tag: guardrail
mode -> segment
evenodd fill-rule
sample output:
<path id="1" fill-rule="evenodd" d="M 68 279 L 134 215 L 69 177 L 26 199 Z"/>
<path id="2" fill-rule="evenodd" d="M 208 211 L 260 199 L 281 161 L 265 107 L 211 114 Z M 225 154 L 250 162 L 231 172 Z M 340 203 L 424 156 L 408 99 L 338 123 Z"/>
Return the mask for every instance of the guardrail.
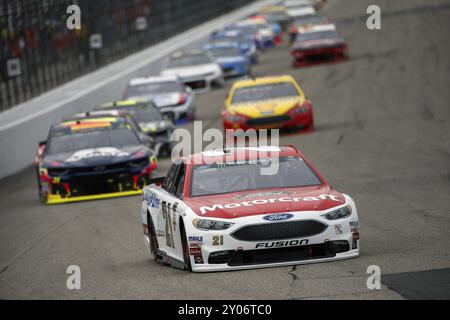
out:
<path id="1" fill-rule="evenodd" d="M 242 18 L 254 12 L 261 6 L 272 3 L 277 0 L 257 0 L 239 9 L 180 33 L 159 43 L 132 54 L 122 59 L 68 82 L 24 103 L 0 113 L 0 179 L 17 172 L 31 165 L 35 154 L 38 142 L 46 138 L 50 126 L 61 121 L 62 117 L 79 112 L 91 110 L 94 106 L 104 102 L 122 98 L 126 85 L 131 78 L 159 73 L 168 54 L 175 50 L 197 47 L 206 41 L 209 34 L 231 22 Z"/>
<path id="2" fill-rule="evenodd" d="M 0 112 L 47 91 L 72 79 L 124 57 L 145 47 L 155 44 L 180 32 L 251 2 L 252 0 L 142 0 L 76 0 L 0 0 Z M 80 8 L 80 21 L 81 29 L 70 30 L 66 23 L 73 12 L 67 8 L 74 4 Z"/>

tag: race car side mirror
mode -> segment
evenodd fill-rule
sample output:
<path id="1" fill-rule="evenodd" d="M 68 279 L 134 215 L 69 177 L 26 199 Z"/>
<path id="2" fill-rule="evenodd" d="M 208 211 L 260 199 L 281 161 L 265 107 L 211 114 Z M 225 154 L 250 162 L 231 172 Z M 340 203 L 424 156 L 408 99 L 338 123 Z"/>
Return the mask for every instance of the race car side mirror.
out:
<path id="1" fill-rule="evenodd" d="M 164 175 L 163 177 L 161 177 L 151 178 L 149 181 L 150 184 L 155 184 L 157 186 L 161 187 L 165 179 Z"/>

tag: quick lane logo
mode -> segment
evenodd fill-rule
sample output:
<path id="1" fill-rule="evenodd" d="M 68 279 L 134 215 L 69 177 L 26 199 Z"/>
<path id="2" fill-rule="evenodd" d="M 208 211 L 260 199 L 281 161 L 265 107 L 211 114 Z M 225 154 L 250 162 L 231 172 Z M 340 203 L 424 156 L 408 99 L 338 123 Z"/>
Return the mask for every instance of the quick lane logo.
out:
<path id="1" fill-rule="evenodd" d="M 275 242 L 261 242 L 256 244 L 255 248 L 273 248 L 280 247 L 299 246 L 308 244 L 309 240 L 307 239 L 300 239 L 302 240 L 297 239 L 298 240 L 273 241 Z"/>
<path id="2" fill-rule="evenodd" d="M 237 208 L 243 206 L 263 205 L 269 203 L 287 202 L 314 201 L 319 201 L 329 199 L 333 201 L 340 202 L 340 200 L 334 195 L 322 194 L 316 197 L 312 196 L 306 197 L 288 197 L 290 196 L 276 198 L 264 199 L 258 199 L 251 201 L 246 201 L 238 203 L 231 203 L 223 205 L 221 204 L 215 204 L 211 207 L 205 206 L 200 207 L 200 211 L 203 215 L 208 211 L 214 211 L 218 209 L 230 209 Z"/>
<path id="3" fill-rule="evenodd" d="M 283 213 L 279 214 L 273 214 L 264 216 L 263 219 L 269 221 L 280 221 L 289 219 L 293 217 L 293 214 L 286 213 Z"/>

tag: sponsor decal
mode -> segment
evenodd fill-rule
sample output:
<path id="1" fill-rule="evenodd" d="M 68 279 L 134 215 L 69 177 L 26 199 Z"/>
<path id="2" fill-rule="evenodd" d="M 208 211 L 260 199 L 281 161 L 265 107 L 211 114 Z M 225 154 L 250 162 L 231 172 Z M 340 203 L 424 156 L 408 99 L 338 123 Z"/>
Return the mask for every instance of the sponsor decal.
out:
<path id="1" fill-rule="evenodd" d="M 279 195 L 291 195 L 295 193 L 284 191 L 272 191 L 270 192 L 263 192 L 253 193 L 245 195 L 239 195 L 232 198 L 237 199 L 250 198 L 257 197 L 263 197 Z"/>
<path id="2" fill-rule="evenodd" d="M 230 209 L 239 207 L 244 206 L 263 205 L 269 203 L 293 202 L 312 201 L 320 201 L 324 200 L 329 199 L 333 201 L 340 202 L 340 200 L 334 195 L 322 194 L 316 197 L 308 196 L 310 197 L 294 197 L 288 196 L 276 198 L 264 199 L 258 199 L 250 201 L 246 201 L 238 203 L 219 204 L 215 204 L 211 206 L 204 206 L 200 207 L 201 214 L 206 214 L 207 211 L 214 211 L 218 209 Z"/>
<path id="3" fill-rule="evenodd" d="M 194 241 L 190 242 L 189 243 L 189 247 L 196 248 L 200 248 L 202 246 L 203 242 L 199 242 Z"/>
<path id="4" fill-rule="evenodd" d="M 131 155 L 128 153 L 120 150 L 116 148 L 110 147 L 102 147 L 104 148 L 99 148 L 87 149 L 78 151 L 73 154 L 67 159 L 66 158 L 65 162 L 76 162 L 85 159 L 96 157 L 125 157 Z"/>
<path id="5" fill-rule="evenodd" d="M 359 222 L 356 220 L 354 221 L 350 221 L 349 223 L 350 227 L 358 227 L 359 226 Z"/>
<path id="6" fill-rule="evenodd" d="M 349 222 L 350 228 L 351 233 L 358 233 L 359 235 L 359 223 L 356 219 L 355 221 L 351 221 Z"/>
<path id="7" fill-rule="evenodd" d="M 203 259 L 201 255 L 197 255 L 195 256 L 194 257 L 194 263 L 197 264 L 201 264 L 205 263 L 203 261 Z"/>
<path id="8" fill-rule="evenodd" d="M 308 244 L 309 240 L 310 239 L 298 239 L 294 240 L 277 241 L 269 242 L 261 242 L 256 244 L 255 248 L 271 248 L 282 247 L 299 246 Z"/>
<path id="9" fill-rule="evenodd" d="M 197 247 L 192 247 L 194 248 L 190 248 L 190 255 L 197 255 L 201 254 L 201 248 Z"/>
<path id="10" fill-rule="evenodd" d="M 269 221 L 280 221 L 287 220 L 293 217 L 294 216 L 293 214 L 285 213 L 279 213 L 277 214 L 272 214 L 264 216 L 263 219 Z"/>
<path id="11" fill-rule="evenodd" d="M 334 226 L 335 228 L 335 233 L 338 234 L 342 234 L 343 232 L 343 228 L 341 224 L 338 224 Z"/>
<path id="12" fill-rule="evenodd" d="M 203 241 L 203 236 L 189 236 L 188 239 L 188 241 L 192 241 L 201 242 Z"/>
<path id="13" fill-rule="evenodd" d="M 148 206 L 154 208 L 159 208 L 160 204 L 160 200 L 156 194 L 152 192 L 148 189 L 144 189 L 144 195 L 143 197 Z"/>
<path id="14" fill-rule="evenodd" d="M 156 236 L 164 237 L 165 234 L 164 231 L 160 230 L 156 230 L 156 232 L 155 230 Z"/>

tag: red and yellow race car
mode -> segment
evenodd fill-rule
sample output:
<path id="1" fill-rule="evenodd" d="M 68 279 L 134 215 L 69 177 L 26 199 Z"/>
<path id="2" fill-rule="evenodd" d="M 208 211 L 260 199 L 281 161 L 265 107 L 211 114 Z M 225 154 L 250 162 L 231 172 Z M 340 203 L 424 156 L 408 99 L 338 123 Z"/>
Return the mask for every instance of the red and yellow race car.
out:
<path id="1" fill-rule="evenodd" d="M 281 76 L 275 76 L 236 81 L 233 85 L 227 97 L 225 104 L 225 108 L 221 113 L 224 129 L 244 129 L 242 130 L 255 129 L 294 128 L 308 130 L 312 130 L 314 126 L 313 115 L 313 108 L 310 100 L 308 100 L 300 87 L 293 77 L 286 75 Z"/>

